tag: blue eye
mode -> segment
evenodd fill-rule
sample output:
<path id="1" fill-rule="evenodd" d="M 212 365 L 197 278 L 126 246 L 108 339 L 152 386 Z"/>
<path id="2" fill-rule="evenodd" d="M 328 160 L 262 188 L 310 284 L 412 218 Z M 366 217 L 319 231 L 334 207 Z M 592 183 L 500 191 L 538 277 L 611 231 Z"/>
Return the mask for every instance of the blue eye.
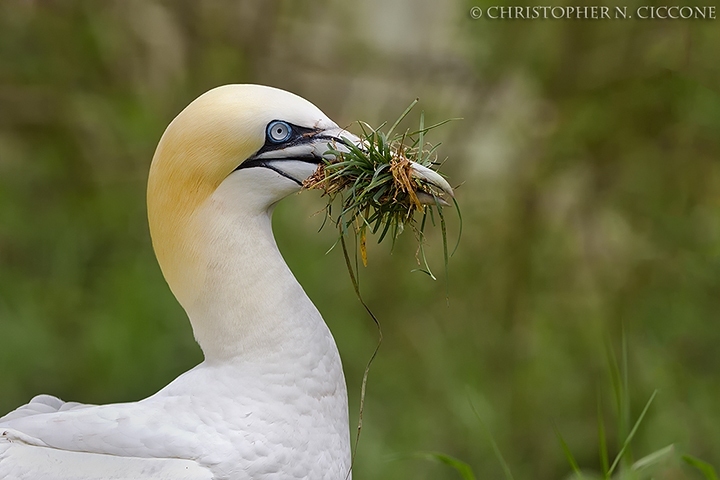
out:
<path id="1" fill-rule="evenodd" d="M 268 124 L 267 129 L 267 136 L 270 141 L 274 143 L 281 143 L 287 141 L 291 136 L 292 130 L 289 124 L 285 122 L 281 121 L 273 121 Z"/>

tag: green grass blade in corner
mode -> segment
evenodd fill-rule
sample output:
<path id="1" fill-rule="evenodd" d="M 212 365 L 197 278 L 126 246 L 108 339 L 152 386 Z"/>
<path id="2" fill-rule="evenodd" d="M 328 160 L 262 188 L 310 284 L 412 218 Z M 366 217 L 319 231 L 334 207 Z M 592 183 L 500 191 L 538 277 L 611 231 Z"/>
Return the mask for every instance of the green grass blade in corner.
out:
<path id="1" fill-rule="evenodd" d="M 710 464 L 704 461 L 690 455 L 684 455 L 680 458 L 687 464 L 693 467 L 698 470 L 702 473 L 706 480 L 720 480 L 716 471 L 714 467 Z"/>
<path id="2" fill-rule="evenodd" d="M 469 464 L 445 454 L 433 452 L 427 452 L 429 453 L 419 454 L 426 459 L 442 463 L 453 468 L 459 473 L 463 480 L 477 480 Z"/>
<path id="3" fill-rule="evenodd" d="M 608 364 L 608 368 L 610 375 L 610 380 L 612 387 L 616 409 L 621 422 L 622 424 L 623 412 L 623 403 L 622 399 L 623 393 L 623 389 L 622 376 L 616 354 L 609 337 L 605 340 L 605 347 Z M 624 429 L 622 425 L 620 427 L 621 435 L 625 435 L 622 432 Z"/>
<path id="4" fill-rule="evenodd" d="M 514 480 L 512 473 L 495 440 L 492 434 L 480 415 L 472 401 L 470 401 L 470 405 L 483 430 L 483 431 L 488 439 L 495 454 L 502 467 L 504 474 L 506 480 Z"/>
<path id="5" fill-rule="evenodd" d="M 624 442 L 621 449 L 615 459 L 608 472 L 608 476 L 612 476 L 613 472 L 625 455 L 633 438 L 642 422 L 659 390 L 656 389 L 651 396 L 627 437 Z"/>
<path id="6" fill-rule="evenodd" d="M 598 392 L 598 438 L 600 459 L 603 475 L 608 479 L 609 463 L 609 458 L 607 444 L 607 438 L 605 430 L 604 417 L 602 407 L 601 395 Z"/>
<path id="7" fill-rule="evenodd" d="M 621 332 L 622 350 L 622 372 L 623 390 L 622 400 L 623 402 L 622 411 L 624 414 L 623 423 L 627 429 L 631 423 L 630 401 L 629 382 L 628 353 L 627 337 L 624 324 L 623 323 Z M 654 397 L 656 392 L 651 396 Z M 650 401 L 652 403 L 652 397 Z"/>
<path id="8" fill-rule="evenodd" d="M 584 477 L 575 458 L 574 457 L 569 447 L 562 436 L 559 430 L 555 424 L 553 424 L 554 430 L 562 448 L 566 458 L 577 478 L 582 480 Z"/>

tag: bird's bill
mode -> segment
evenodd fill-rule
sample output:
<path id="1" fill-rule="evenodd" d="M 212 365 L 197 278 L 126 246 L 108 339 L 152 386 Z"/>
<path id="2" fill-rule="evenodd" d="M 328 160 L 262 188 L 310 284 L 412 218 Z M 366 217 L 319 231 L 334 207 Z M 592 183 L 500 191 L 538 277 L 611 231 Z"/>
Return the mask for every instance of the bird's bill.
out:
<path id="1" fill-rule="evenodd" d="M 411 172 L 412 176 L 436 188 L 443 194 L 450 198 L 454 198 L 454 191 L 448 182 L 440 174 L 433 170 L 415 162 L 411 162 Z M 443 206 L 449 206 L 450 204 L 446 199 L 441 196 L 437 196 L 418 191 L 417 196 L 421 203 L 428 205 L 435 205 L 436 201 Z"/>

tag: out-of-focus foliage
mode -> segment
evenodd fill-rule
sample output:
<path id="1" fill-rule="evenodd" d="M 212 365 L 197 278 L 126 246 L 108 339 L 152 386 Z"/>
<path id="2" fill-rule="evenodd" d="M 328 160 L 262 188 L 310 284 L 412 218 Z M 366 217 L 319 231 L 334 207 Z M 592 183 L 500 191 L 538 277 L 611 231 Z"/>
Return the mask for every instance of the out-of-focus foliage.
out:
<path id="1" fill-rule="evenodd" d="M 429 124 L 450 117 L 465 117 L 433 134 L 451 160 L 445 165 L 463 208 L 465 237 L 450 264 L 449 307 L 445 301 L 445 285 L 409 271 L 415 267 L 413 238 L 401 239 L 391 257 L 384 246 L 376 247 L 360 277 L 365 298 L 383 324 L 385 340 L 370 375 L 362 436 L 355 471 L 356 478 L 455 479 L 457 474 L 413 455 L 420 450 L 441 452 L 469 463 L 479 478 L 502 478 L 502 469 L 471 402 L 518 479 L 556 479 L 572 471 L 553 430 L 554 422 L 582 468 L 600 470 L 596 436 L 598 396 L 608 420 L 614 408 L 605 343 L 617 346 L 623 327 L 627 337 L 631 412 L 636 417 L 655 388 L 660 390 L 632 444 L 637 458 L 669 444 L 716 465 L 720 464 L 720 107 L 720 21 L 562 20 L 508 21 L 472 20 L 463 1 L 291 1 L 11 0 L 0 3 L 0 411 L 4 412 L 43 392 L 82 402 L 133 401 L 153 392 L 202 359 L 186 319 L 164 283 L 151 251 L 144 211 L 145 178 L 153 150 L 165 126 L 182 107 L 205 90 L 222 83 L 255 82 L 286 88 L 310 99 L 342 125 L 360 119 L 376 124 L 396 117 L 412 99 L 419 96 Z M 326 318 L 337 339 L 347 373 L 353 418 L 357 418 L 360 377 L 375 343 L 375 328 L 356 300 L 340 252 L 323 255 L 335 239 L 331 231 L 316 233 L 323 202 L 315 192 L 289 197 L 276 211 L 277 241 L 295 273 Z M 695 478 L 690 471 L 676 463 L 663 470 L 661 478 Z M 610 449 L 617 451 L 618 422 L 607 427 Z M 440 237 L 433 236 L 428 247 L 442 265 Z"/>

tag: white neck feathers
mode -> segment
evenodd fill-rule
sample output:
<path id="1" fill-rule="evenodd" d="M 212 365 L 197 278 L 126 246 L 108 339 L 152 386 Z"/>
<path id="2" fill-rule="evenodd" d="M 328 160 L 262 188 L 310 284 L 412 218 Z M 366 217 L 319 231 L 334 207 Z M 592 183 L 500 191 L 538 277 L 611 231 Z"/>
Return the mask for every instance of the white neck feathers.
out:
<path id="1" fill-rule="evenodd" d="M 307 349 L 312 338 L 320 333 L 325 337 L 327 329 L 319 313 L 292 274 L 277 248 L 271 229 L 271 207 L 251 201 L 258 198 L 253 188 L 248 188 L 247 179 L 253 177 L 244 173 L 226 180 L 200 209 L 195 226 L 201 247 L 197 251 L 202 258 L 197 276 L 196 295 L 191 303 L 184 305 L 189 316 L 197 339 L 208 359 L 277 353 L 277 349 L 289 349 L 293 345 Z M 258 174 L 270 173 L 262 170 Z"/>

